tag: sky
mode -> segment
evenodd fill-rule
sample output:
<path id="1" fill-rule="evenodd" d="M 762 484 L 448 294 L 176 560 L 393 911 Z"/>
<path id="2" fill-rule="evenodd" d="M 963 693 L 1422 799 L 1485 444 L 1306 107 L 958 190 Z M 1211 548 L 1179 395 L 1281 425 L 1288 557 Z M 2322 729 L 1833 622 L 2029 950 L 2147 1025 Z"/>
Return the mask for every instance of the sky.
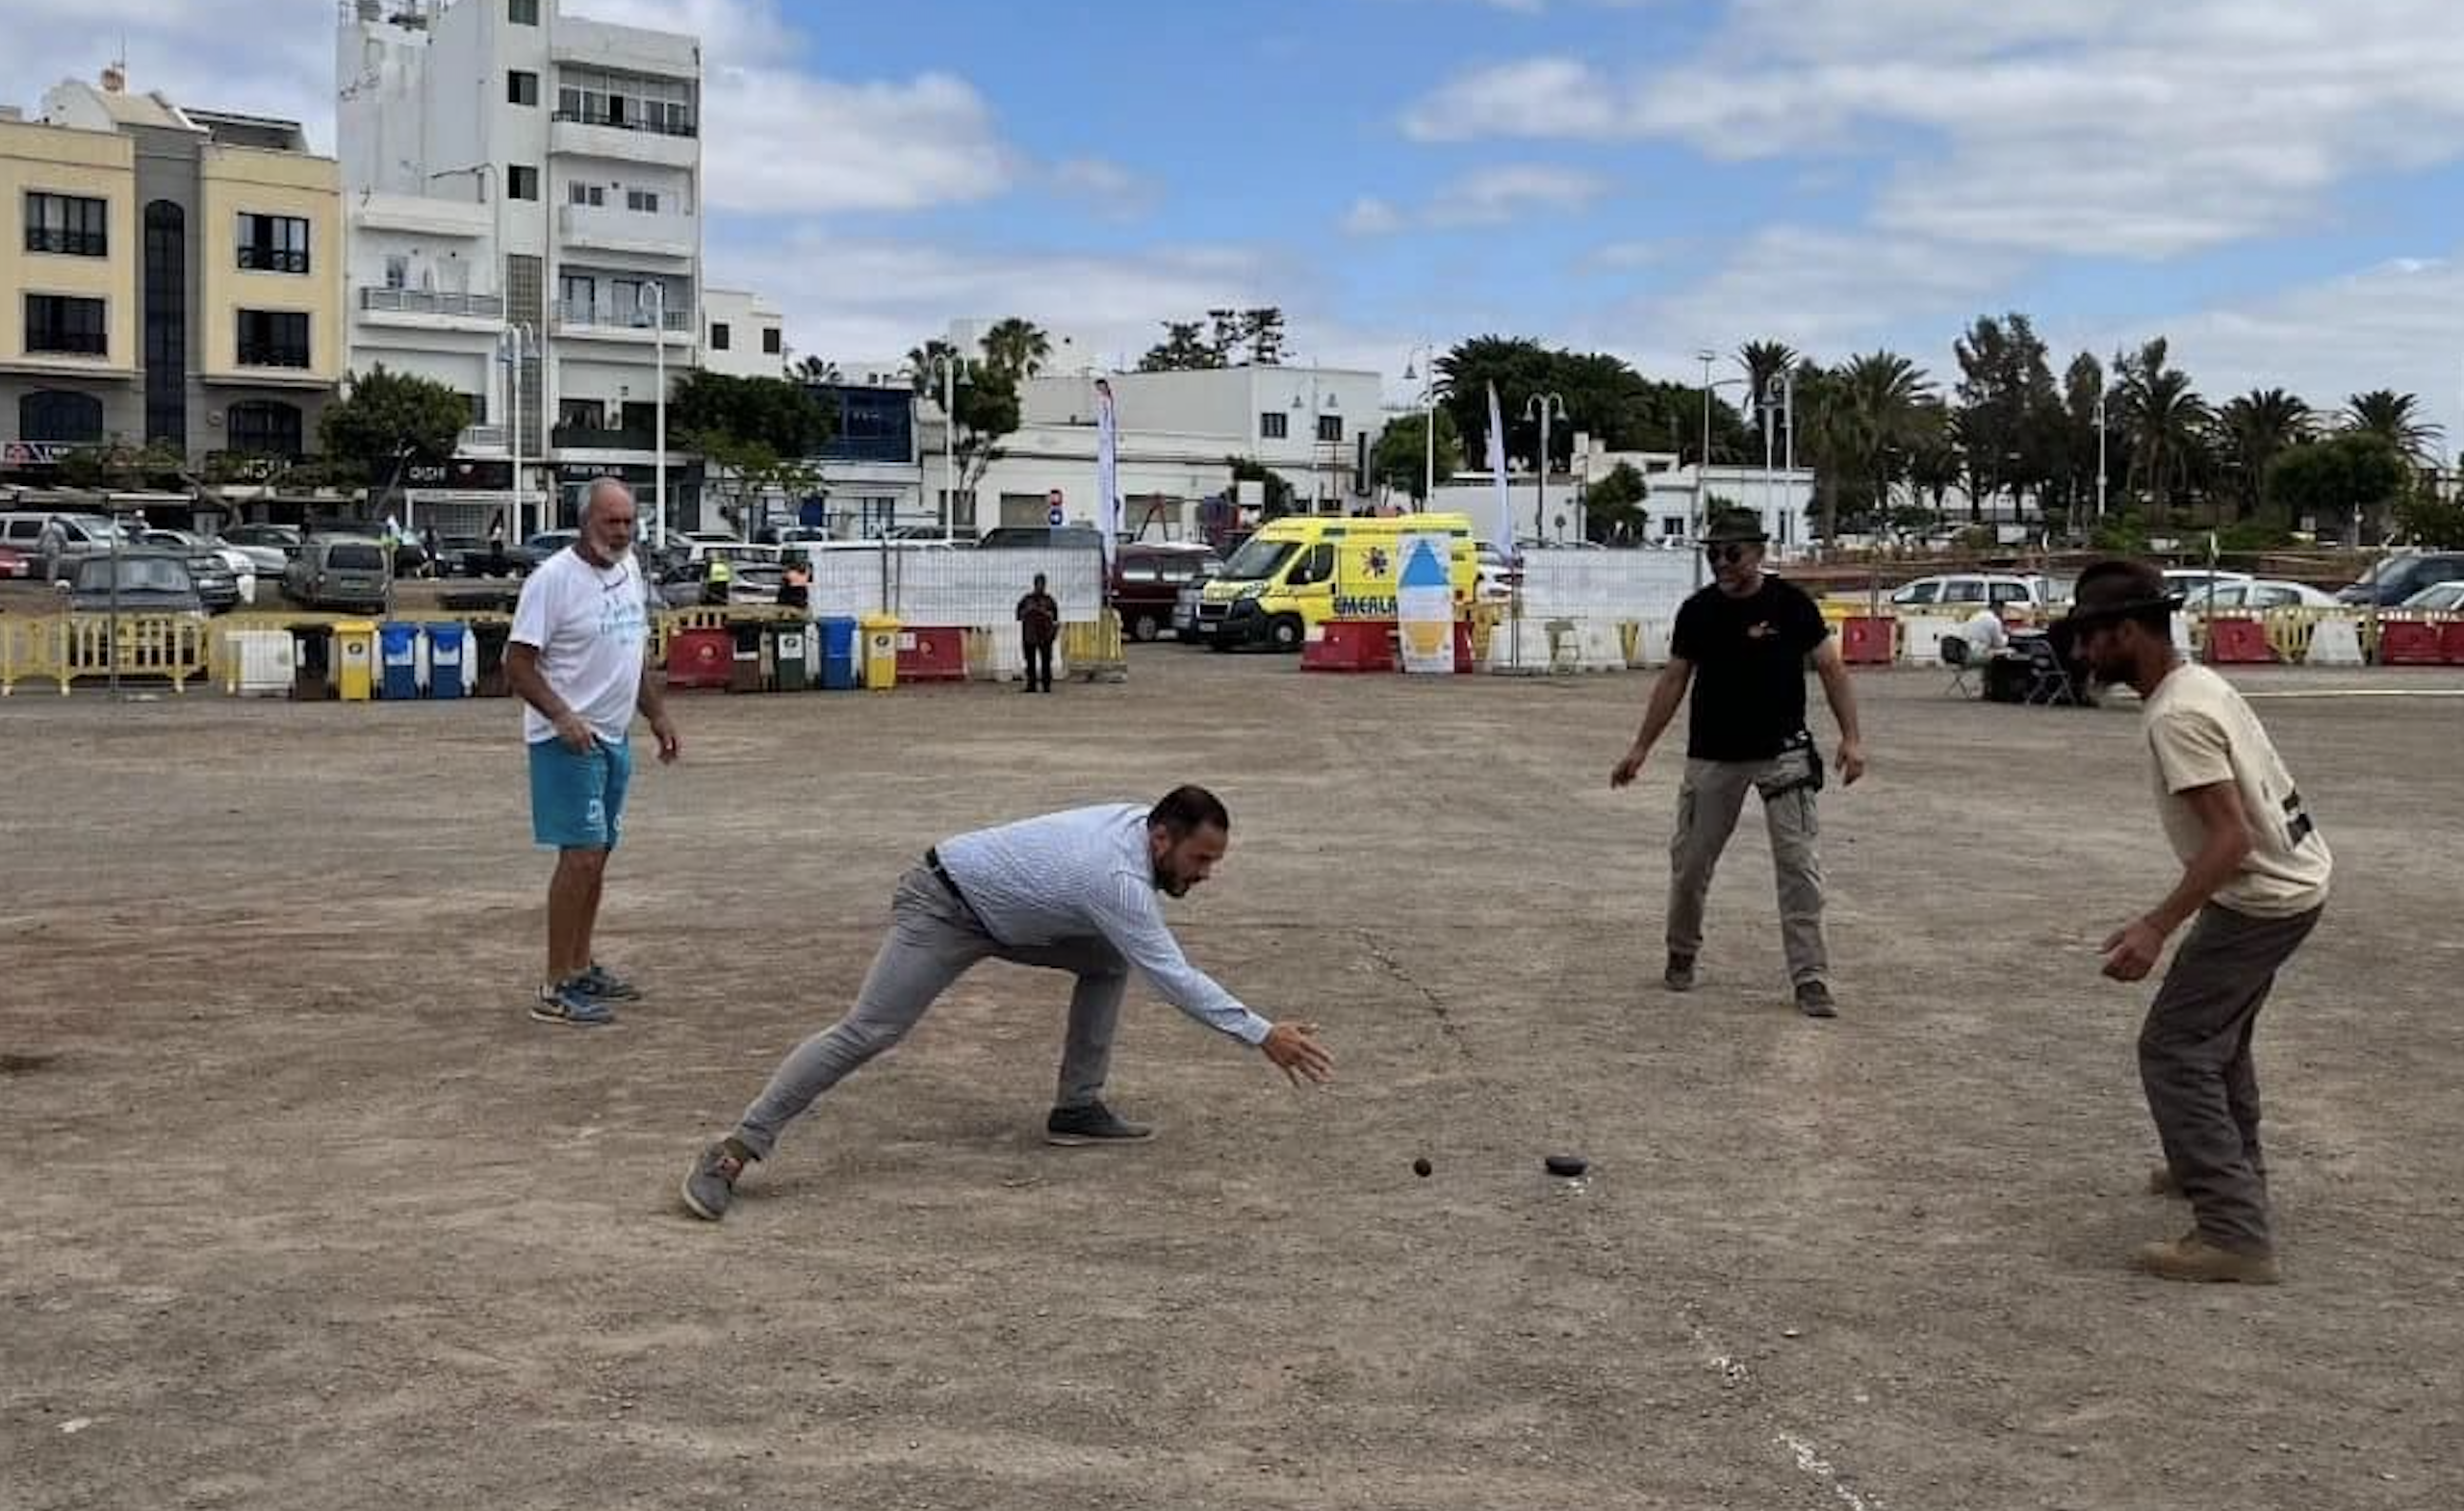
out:
<path id="1" fill-rule="evenodd" d="M 2464 38 L 2449 0 L 561 0 L 580 14 L 697 33 L 704 39 L 706 281 L 763 292 L 786 313 L 790 346 L 844 362 L 897 355 L 956 319 L 1024 315 L 1131 363 L 1162 326 L 1221 305 L 1280 305 L 1295 358 L 1400 372 L 1414 346 L 1501 333 L 1620 354 L 1653 375 L 1700 381 L 1699 350 L 1777 339 L 1824 361 L 1888 346 L 1953 384 L 1952 342 L 1979 314 L 2026 311 L 2062 363 L 2161 336 L 2210 398 L 2279 385 L 2328 410 L 2363 388 L 2412 391 L 2464 447 Z M 30 107 L 62 76 L 90 76 L 124 44 L 134 84 L 206 107 L 295 116 L 331 151 L 334 0 L 0 0 L 0 101 Z"/>

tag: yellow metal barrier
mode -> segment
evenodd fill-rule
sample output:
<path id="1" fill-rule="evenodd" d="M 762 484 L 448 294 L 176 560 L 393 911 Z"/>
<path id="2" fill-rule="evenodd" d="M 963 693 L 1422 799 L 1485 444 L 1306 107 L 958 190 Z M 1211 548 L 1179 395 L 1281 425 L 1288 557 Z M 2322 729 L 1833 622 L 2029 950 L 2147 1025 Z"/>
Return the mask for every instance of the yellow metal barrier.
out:
<path id="1" fill-rule="evenodd" d="M 1061 655 L 1073 676 L 1084 672 L 1126 669 L 1120 618 L 1115 609 L 1104 608 L 1098 621 L 1068 623 L 1062 626 Z"/>
<path id="2" fill-rule="evenodd" d="M 116 641 L 110 615 L 78 614 L 0 621 L 0 694 L 13 693 L 17 681 L 36 678 L 54 681 L 64 696 L 78 679 L 109 679 L 116 671 L 122 679 L 166 679 L 182 694 L 188 679 L 208 676 L 208 627 L 202 620 L 177 615 L 119 615 Z"/>

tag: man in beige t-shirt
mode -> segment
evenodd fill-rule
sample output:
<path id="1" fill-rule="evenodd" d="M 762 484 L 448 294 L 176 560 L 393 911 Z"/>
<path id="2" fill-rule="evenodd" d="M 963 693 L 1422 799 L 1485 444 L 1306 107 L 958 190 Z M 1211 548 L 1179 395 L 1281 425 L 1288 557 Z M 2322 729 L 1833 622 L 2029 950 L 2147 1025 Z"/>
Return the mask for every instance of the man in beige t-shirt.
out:
<path id="1" fill-rule="evenodd" d="M 2256 1018 L 2278 971 L 2318 924 L 2326 899 L 2333 860 L 2267 732 L 2241 696 L 2217 673 L 2182 662 L 2169 636 L 2173 600 L 2158 571 L 2138 563 L 2109 560 L 2088 568 L 2078 581 L 2073 611 L 2056 627 L 2057 649 L 2085 660 L 2101 679 L 2132 685 L 2142 697 L 2163 826 L 2185 869 L 2178 884 L 2154 909 L 2118 930 L 2103 943 L 2105 976 L 2138 982 L 2152 970 L 2172 935 L 2195 915 L 2149 1011 L 2138 1044 L 2143 1081 L 2166 1157 L 2150 1189 L 2190 1198 L 2197 1225 L 2184 1238 L 2141 1248 L 2140 1266 L 2166 1279 L 2274 1283 L 2277 1277 L 2259 1130 L 2260 1105 L 2250 1046 Z"/>

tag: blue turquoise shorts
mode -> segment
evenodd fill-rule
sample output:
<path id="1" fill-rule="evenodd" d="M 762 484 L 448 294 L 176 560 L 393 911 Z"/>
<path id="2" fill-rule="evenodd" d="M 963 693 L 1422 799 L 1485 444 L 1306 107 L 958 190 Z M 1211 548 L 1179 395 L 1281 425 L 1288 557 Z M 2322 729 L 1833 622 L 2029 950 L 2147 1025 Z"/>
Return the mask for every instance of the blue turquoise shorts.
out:
<path id="1" fill-rule="evenodd" d="M 557 849 L 612 850 L 616 846 L 632 766 L 630 745 L 595 738 L 589 752 L 576 755 L 559 739 L 553 737 L 527 746 L 534 835 L 537 844 Z"/>

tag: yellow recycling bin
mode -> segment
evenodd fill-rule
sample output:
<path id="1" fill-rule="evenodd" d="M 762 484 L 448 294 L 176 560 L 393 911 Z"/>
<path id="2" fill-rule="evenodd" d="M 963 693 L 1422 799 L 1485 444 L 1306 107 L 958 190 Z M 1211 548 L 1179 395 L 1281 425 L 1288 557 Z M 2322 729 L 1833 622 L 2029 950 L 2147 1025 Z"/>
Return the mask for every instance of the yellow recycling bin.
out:
<path id="1" fill-rule="evenodd" d="M 895 687 L 901 623 L 894 615 L 863 615 L 860 625 L 863 647 L 862 663 L 862 683 L 867 690 L 889 690 Z"/>
<path id="2" fill-rule="evenodd" d="M 338 697 L 344 701 L 369 701 L 372 698 L 375 679 L 375 647 L 378 626 L 374 621 L 344 620 L 333 626 L 336 650 L 335 670 Z"/>

